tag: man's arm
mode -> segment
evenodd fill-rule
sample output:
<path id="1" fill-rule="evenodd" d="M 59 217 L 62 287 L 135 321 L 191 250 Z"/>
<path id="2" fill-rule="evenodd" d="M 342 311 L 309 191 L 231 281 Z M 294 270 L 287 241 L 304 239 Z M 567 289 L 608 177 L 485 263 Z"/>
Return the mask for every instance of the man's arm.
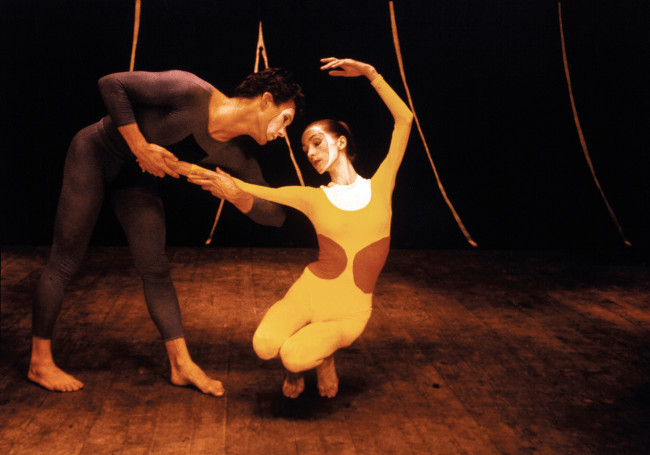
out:
<path id="1" fill-rule="evenodd" d="M 136 121 L 133 105 L 138 104 L 153 106 L 170 106 L 184 94 L 193 76 L 181 71 L 168 71 L 159 73 L 138 71 L 109 74 L 99 79 L 98 84 L 99 90 L 109 115 L 136 157 L 142 169 L 161 178 L 166 174 L 179 177 L 166 163 L 176 161 L 176 157 L 165 148 L 148 142 L 142 133 Z"/>

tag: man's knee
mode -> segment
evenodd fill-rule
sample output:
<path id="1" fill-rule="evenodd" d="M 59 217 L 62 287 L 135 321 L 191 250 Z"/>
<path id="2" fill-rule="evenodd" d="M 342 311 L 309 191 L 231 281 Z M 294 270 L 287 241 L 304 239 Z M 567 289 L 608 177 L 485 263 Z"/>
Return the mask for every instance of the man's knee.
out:
<path id="1" fill-rule="evenodd" d="M 155 257 L 140 257 L 141 255 L 139 257 L 135 257 L 134 265 L 145 282 L 163 282 L 171 279 L 170 268 L 167 259 L 164 255 L 159 255 Z"/>

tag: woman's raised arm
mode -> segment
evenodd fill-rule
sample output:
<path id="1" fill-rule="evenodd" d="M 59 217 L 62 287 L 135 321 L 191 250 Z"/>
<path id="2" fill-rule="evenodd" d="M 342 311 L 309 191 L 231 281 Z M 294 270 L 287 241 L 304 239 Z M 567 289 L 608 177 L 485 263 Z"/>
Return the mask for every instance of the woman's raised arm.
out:
<path id="1" fill-rule="evenodd" d="M 390 111 L 395 121 L 393 134 L 388 154 L 375 175 L 380 178 L 388 180 L 391 191 L 394 184 L 396 174 L 404 154 L 410 133 L 413 115 L 409 108 L 385 81 L 372 65 L 351 59 L 340 59 L 333 57 L 320 59 L 323 64 L 320 69 L 329 71 L 330 76 L 356 77 L 361 76 L 367 77 Z"/>

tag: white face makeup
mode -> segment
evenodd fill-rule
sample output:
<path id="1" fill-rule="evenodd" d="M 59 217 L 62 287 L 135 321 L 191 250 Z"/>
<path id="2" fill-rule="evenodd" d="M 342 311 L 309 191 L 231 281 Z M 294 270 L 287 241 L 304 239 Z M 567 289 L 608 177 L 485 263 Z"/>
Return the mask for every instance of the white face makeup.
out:
<path id="1" fill-rule="evenodd" d="M 273 118 L 269 123 L 267 127 L 267 142 L 275 139 L 278 137 L 284 137 L 286 134 L 286 128 L 292 121 L 295 115 L 295 108 L 288 108 L 283 110 L 280 114 Z"/>
<path id="2" fill-rule="evenodd" d="M 303 149 L 312 165 L 319 174 L 326 172 L 338 156 L 338 149 L 336 145 L 336 140 L 318 126 L 313 126 L 304 132 L 302 137 Z"/>

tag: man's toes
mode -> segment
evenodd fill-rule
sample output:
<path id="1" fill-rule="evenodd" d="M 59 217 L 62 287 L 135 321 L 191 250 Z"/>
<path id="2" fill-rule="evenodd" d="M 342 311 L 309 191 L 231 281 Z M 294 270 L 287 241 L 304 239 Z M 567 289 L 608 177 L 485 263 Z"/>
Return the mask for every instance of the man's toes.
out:
<path id="1" fill-rule="evenodd" d="M 209 391 L 209 393 L 213 395 L 218 397 L 224 395 L 225 391 L 224 387 L 223 386 L 220 381 L 215 381 L 215 382 L 211 387 Z"/>
<path id="2" fill-rule="evenodd" d="M 84 386 L 82 383 L 76 382 L 75 383 L 70 385 L 70 391 L 76 391 L 81 390 Z"/>

